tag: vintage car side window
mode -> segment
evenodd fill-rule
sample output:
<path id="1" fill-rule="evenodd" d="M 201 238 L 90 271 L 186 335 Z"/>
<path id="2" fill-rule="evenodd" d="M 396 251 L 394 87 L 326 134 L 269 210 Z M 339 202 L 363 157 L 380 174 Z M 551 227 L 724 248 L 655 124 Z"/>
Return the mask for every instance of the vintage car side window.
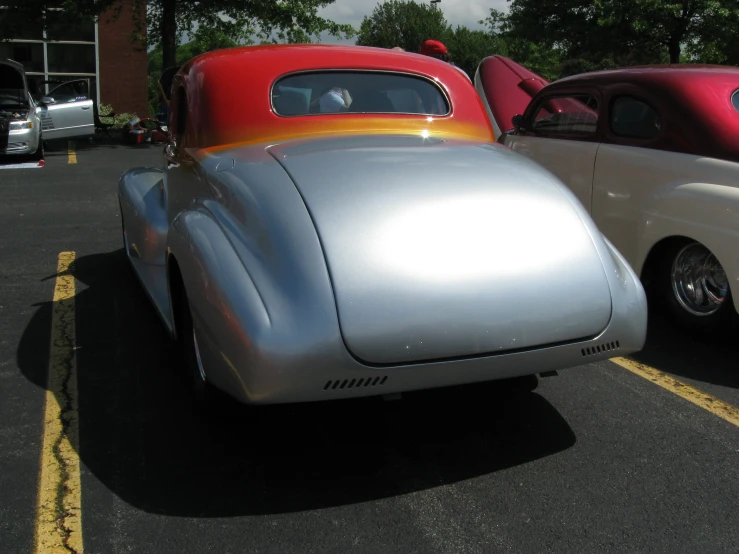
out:
<path id="1" fill-rule="evenodd" d="M 657 111 L 643 101 L 633 97 L 622 96 L 615 99 L 611 107 L 610 122 L 611 131 L 616 135 L 626 137 L 648 139 L 654 138 L 659 135 L 661 124 L 660 116 Z"/>
<path id="2" fill-rule="evenodd" d="M 736 90 L 732 95 L 732 102 L 733 106 L 738 113 L 739 111 L 739 90 Z"/>
<path id="3" fill-rule="evenodd" d="M 276 114 L 283 116 L 303 116 L 307 115 L 351 113 L 441 115 L 448 115 L 451 110 L 447 97 L 437 85 L 427 79 L 403 73 L 360 71 L 326 71 L 291 74 L 280 79 L 273 85 L 271 96 L 272 105 Z"/>
<path id="4" fill-rule="evenodd" d="M 571 95 L 545 98 L 538 107 L 534 115 L 532 127 L 535 132 L 550 134 L 563 134 L 585 136 L 595 134 L 598 120 L 598 103 L 596 98 L 590 95 Z"/>

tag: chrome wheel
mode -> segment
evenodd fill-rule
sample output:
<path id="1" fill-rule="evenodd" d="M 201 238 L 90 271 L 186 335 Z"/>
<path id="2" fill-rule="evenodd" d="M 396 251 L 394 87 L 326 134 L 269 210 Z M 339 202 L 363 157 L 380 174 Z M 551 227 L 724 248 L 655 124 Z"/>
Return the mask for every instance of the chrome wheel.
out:
<path id="1" fill-rule="evenodd" d="M 690 313 L 697 316 L 706 316 L 716 313 L 723 305 L 729 292 L 728 281 L 724 270 L 714 255 L 700 243 L 694 242 L 679 250 L 672 265 L 671 278 L 671 285 L 676 298 L 681 306 Z"/>

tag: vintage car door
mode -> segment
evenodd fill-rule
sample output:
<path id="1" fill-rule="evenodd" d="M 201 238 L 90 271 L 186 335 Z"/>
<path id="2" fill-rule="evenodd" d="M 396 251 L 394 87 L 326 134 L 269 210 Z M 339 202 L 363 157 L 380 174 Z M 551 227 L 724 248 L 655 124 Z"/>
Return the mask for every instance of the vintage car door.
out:
<path id="1" fill-rule="evenodd" d="M 587 210 L 591 211 L 593 174 L 599 145 L 598 125 L 599 99 L 596 91 L 566 93 L 553 92 L 535 98 L 526 110 L 521 125 L 504 136 L 504 143 L 515 151 L 532 159 L 552 172 L 572 190 Z"/>
<path id="2" fill-rule="evenodd" d="M 667 193 L 669 188 L 681 184 L 687 176 L 696 173 L 696 166 L 693 157 L 664 149 L 663 119 L 658 107 L 658 100 L 645 94 L 640 90 L 633 87 L 621 93 L 613 94 L 608 101 L 608 113 L 604 114 L 604 129 L 603 142 L 599 150 L 594 173 L 592 216 L 599 228 L 638 272 L 652 240 L 647 236 L 654 225 L 646 225 L 647 220 L 663 215 L 655 206 L 655 199 Z M 708 175 L 696 175 L 687 180 L 695 178 L 699 181 L 706 179 Z M 669 214 L 668 218 L 673 219 L 675 214 Z"/>
<path id="3" fill-rule="evenodd" d="M 65 138 L 90 135 L 94 134 L 94 126 L 93 103 L 89 90 L 89 79 L 81 79 L 63 83 L 50 91 L 42 100 L 42 131 L 45 140 Z"/>

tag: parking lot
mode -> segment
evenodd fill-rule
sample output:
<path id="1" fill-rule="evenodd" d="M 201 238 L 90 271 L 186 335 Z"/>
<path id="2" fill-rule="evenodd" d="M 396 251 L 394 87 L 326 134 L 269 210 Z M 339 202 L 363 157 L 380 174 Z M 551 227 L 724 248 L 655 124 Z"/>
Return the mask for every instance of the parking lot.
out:
<path id="1" fill-rule="evenodd" d="M 407 394 L 399 401 L 372 399 L 238 409 L 214 423 L 194 418 L 165 331 L 124 259 L 116 193 L 117 178 L 129 167 L 160 164 L 161 147 L 74 142 L 53 147 L 43 168 L 0 170 L 0 534 L 3 552 L 53 552 L 35 538 L 46 525 L 65 528 L 65 551 L 96 553 L 145 552 L 739 552 L 739 371 L 734 343 L 691 336 L 651 313 L 647 346 L 630 360 L 589 364 L 541 377 L 535 391 L 516 395 L 495 383 Z M 51 389 L 60 411 L 62 430 L 74 429 L 67 458 L 52 460 L 44 445 L 60 424 L 48 415 L 49 371 L 67 375 L 72 367 L 77 380 Z M 40 483 L 51 462 L 60 466 L 60 485 L 46 494 Z M 57 271 L 61 253 L 75 253 L 65 286 Z M 58 353 L 67 346 L 74 355 L 66 359 Z M 68 310 L 54 309 L 55 296 Z"/>

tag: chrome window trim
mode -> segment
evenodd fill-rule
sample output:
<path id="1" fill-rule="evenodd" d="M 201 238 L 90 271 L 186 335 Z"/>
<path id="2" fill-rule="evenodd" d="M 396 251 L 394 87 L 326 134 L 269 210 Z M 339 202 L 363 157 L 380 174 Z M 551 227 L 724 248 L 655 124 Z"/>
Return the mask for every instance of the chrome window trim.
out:
<path id="1" fill-rule="evenodd" d="M 273 82 L 270 88 L 270 107 L 273 113 L 279 117 L 286 118 L 290 118 L 314 116 L 328 116 L 349 114 L 356 115 L 402 115 L 424 117 L 433 117 L 444 118 L 449 117 L 453 114 L 454 108 L 450 98 L 439 81 L 417 74 L 401 71 L 385 70 L 338 68 L 331 68 L 329 69 L 315 69 L 303 70 L 285 73 L 277 77 Z M 274 103 L 274 89 L 281 80 L 290 76 L 315 73 L 328 73 L 330 72 L 353 73 L 369 73 L 390 74 L 418 79 L 426 81 L 437 89 L 442 95 L 448 106 L 448 112 L 444 114 L 425 114 L 413 112 L 374 112 L 370 113 L 348 112 L 324 113 L 310 113 L 298 115 L 282 115 L 275 110 Z"/>

